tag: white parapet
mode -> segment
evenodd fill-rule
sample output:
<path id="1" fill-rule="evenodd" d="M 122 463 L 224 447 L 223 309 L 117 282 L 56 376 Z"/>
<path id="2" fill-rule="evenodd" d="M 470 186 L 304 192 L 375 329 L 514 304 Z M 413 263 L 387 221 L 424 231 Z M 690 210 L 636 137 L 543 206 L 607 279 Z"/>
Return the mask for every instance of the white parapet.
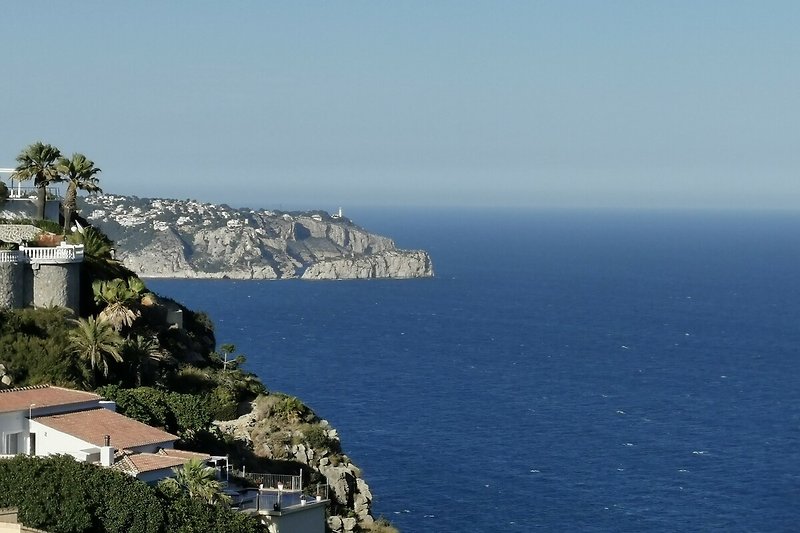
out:
<path id="1" fill-rule="evenodd" d="M 84 258 L 84 245 L 74 245 L 62 243 L 55 247 L 36 247 L 20 246 L 18 253 L 25 257 L 25 262 L 33 263 L 48 264 L 81 263 Z M 2 261 L 2 256 L 0 256 L 0 261 Z"/>
<path id="2" fill-rule="evenodd" d="M 0 263 L 16 263 L 25 262 L 25 258 L 23 253 L 18 250 L 2 250 L 0 253 Z"/>

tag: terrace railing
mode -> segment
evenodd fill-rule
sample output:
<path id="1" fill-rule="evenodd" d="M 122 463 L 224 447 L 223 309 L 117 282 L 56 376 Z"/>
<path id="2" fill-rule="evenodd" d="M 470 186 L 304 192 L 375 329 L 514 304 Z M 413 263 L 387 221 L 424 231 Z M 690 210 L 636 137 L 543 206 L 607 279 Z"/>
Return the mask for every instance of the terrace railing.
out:
<path id="1" fill-rule="evenodd" d="M 13 186 L 9 188 L 9 198 L 14 199 L 22 199 L 37 198 L 38 194 L 38 188 L 30 186 Z M 45 187 L 47 198 L 48 199 L 60 198 L 60 193 L 57 187 Z"/>
<path id="2" fill-rule="evenodd" d="M 300 492 L 294 492 L 278 491 L 271 489 L 251 489 L 243 493 L 241 499 L 238 503 L 239 510 L 253 510 L 259 512 L 263 512 L 290 508 L 328 500 L 328 485 L 324 485 L 320 484 L 316 489 L 316 495 L 307 495 Z"/>
<path id="3" fill-rule="evenodd" d="M 76 263 L 83 261 L 84 257 L 84 245 L 71 245 L 63 243 L 55 247 L 34 247 L 20 246 L 19 250 L 8 250 L 0 251 L 0 263 L 14 263 L 23 262 L 49 264 Z"/>
<path id="4" fill-rule="evenodd" d="M 19 250 L 25 254 L 29 262 L 46 263 L 81 262 L 84 257 L 84 245 L 71 245 L 63 243 L 56 247 L 29 247 L 21 246 Z"/>
<path id="5" fill-rule="evenodd" d="M 302 481 L 302 475 L 288 475 L 261 473 L 257 473 L 234 471 L 233 473 L 239 476 L 247 479 L 260 486 L 264 489 L 278 490 L 278 483 L 282 484 L 284 492 L 299 492 L 303 490 Z"/>
<path id="6" fill-rule="evenodd" d="M 17 263 L 21 262 L 25 260 L 25 256 L 20 251 L 16 250 L 0 250 L 0 263 Z"/>

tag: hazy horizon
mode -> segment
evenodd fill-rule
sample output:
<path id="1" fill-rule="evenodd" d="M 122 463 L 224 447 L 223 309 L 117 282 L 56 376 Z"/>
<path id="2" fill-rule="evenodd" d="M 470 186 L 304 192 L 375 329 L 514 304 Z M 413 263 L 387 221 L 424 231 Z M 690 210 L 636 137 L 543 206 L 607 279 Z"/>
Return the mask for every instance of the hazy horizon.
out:
<path id="1" fill-rule="evenodd" d="M 192 9 L 152 1 L 112 4 L 97 0 L 75 3 L 9 1 L 0 64 L 4 77 L 0 105 L 0 167 L 14 166 L 18 152 L 37 139 L 56 145 L 66 154 L 82 151 L 102 169 L 102 185 L 108 192 L 149 197 L 188 198 L 237 206 L 283 208 L 287 210 L 417 206 L 421 207 L 615 209 L 796 209 L 800 201 L 800 151 L 795 148 L 800 109 L 796 95 L 800 80 L 800 4 L 793 2 L 633 2 L 409 2 L 195 3 Z"/>

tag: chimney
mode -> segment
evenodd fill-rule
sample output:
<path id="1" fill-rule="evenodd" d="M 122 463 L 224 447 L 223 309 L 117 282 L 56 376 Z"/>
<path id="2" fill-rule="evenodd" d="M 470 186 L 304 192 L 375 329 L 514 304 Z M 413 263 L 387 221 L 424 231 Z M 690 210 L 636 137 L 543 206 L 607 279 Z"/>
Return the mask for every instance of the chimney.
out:
<path id="1" fill-rule="evenodd" d="M 98 403 L 100 407 L 102 407 L 109 410 L 113 412 L 116 412 L 116 403 L 115 401 L 107 400 L 100 400 Z"/>
<path id="2" fill-rule="evenodd" d="M 114 457 L 115 449 L 111 446 L 110 441 L 110 435 L 105 435 L 104 440 L 104 445 L 100 449 L 100 459 L 101 465 L 105 467 L 109 467 L 113 465 L 114 461 Z"/>

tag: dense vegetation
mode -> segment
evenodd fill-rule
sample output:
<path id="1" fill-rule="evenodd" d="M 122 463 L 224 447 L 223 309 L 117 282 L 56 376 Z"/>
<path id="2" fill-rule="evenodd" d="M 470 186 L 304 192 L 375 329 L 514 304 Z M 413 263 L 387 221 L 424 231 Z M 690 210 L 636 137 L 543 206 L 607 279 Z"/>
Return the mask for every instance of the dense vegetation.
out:
<path id="1" fill-rule="evenodd" d="M 205 533 L 211 531 L 235 533 L 251 533 L 263 530 L 256 519 L 249 515 L 232 510 L 228 506 L 210 504 L 199 498 L 192 497 L 178 488 L 162 483 L 154 488 L 123 473 L 78 462 L 67 456 L 40 458 L 20 455 L 12 459 L 0 461 L 0 507 L 17 507 L 20 521 L 30 527 L 45 529 L 53 533 L 107 532 L 112 533 Z"/>
<path id="2" fill-rule="evenodd" d="M 240 405 L 267 391 L 256 377 L 240 368 L 246 358 L 236 354 L 234 345 L 224 345 L 220 353 L 215 352 L 216 341 L 212 324 L 208 317 L 149 291 L 143 281 L 114 258 L 114 243 L 100 231 L 89 227 L 80 232 L 71 229 L 76 189 L 99 190 L 94 164 L 79 153 L 67 160 L 53 147 L 36 143 L 21 153 L 15 179 L 33 179 L 40 189 L 59 181 L 69 181 L 65 226 L 47 220 L 15 220 L 7 222 L 32 224 L 41 229 L 43 236 L 63 233 L 69 242 L 84 244 L 85 259 L 81 266 L 81 307 L 76 313 L 64 308 L 17 309 L 0 311 L 0 359 L 9 387 L 50 384 L 94 391 L 117 402 L 119 412 L 180 436 L 179 447 L 225 454 L 230 446 L 211 421 L 235 418 Z M 155 532 L 258 531 L 255 520 L 231 510 L 222 498 L 196 498 L 186 484 L 163 484 L 154 489 L 126 475 L 75 462 L 70 458 L 18 458 L 0 462 L 0 506 L 18 506 L 21 522 L 56 533 L 86 531 Z M 208 473 L 199 467 L 195 473 L 201 477 Z"/>
<path id="3" fill-rule="evenodd" d="M 176 447 L 235 457 L 250 470 L 294 473 L 302 466 L 307 485 L 325 480 L 317 473 L 280 455 L 270 461 L 256 456 L 246 443 L 222 434 L 213 421 L 236 419 L 244 405 L 267 392 L 258 378 L 242 369 L 245 359 L 232 344 L 223 344 L 217 353 L 213 324 L 204 313 L 191 311 L 173 300 L 151 293 L 140 278 L 115 259 L 114 244 L 103 232 L 90 227 L 73 232 L 70 221 L 76 216 L 74 196 L 77 189 L 99 190 L 94 164 L 79 153 L 66 160 L 56 148 L 38 142 L 21 153 L 15 179 L 33 179 L 43 201 L 45 187 L 62 180 L 71 182 L 63 226 L 46 220 L 12 221 L 32 224 L 41 229 L 44 237 L 63 233 L 68 242 L 84 245 L 85 258 L 81 266 L 80 309 L 75 312 L 61 308 L 20 309 L 0 311 L 0 362 L 6 383 L 0 381 L 0 388 L 47 384 L 94 391 L 117 404 L 120 413 L 180 436 Z M 57 533 L 91 532 L 249 532 L 263 529 L 251 517 L 231 511 L 218 489 L 198 490 L 193 483 L 207 475 L 201 465 L 190 465 L 172 482 L 150 487 L 124 474 L 79 463 L 68 457 L 34 458 L 21 456 L 0 463 L 0 507 L 17 506 L 21 523 Z M 261 415 L 272 421 L 265 429 L 281 446 L 302 443 L 331 452 L 330 460 L 335 464 L 343 457 L 339 444 L 320 427 L 315 415 L 296 398 L 277 394 L 268 396 Z M 375 531 L 393 531 L 389 526 L 379 523 Z M 331 509 L 345 511 L 336 503 Z"/>

